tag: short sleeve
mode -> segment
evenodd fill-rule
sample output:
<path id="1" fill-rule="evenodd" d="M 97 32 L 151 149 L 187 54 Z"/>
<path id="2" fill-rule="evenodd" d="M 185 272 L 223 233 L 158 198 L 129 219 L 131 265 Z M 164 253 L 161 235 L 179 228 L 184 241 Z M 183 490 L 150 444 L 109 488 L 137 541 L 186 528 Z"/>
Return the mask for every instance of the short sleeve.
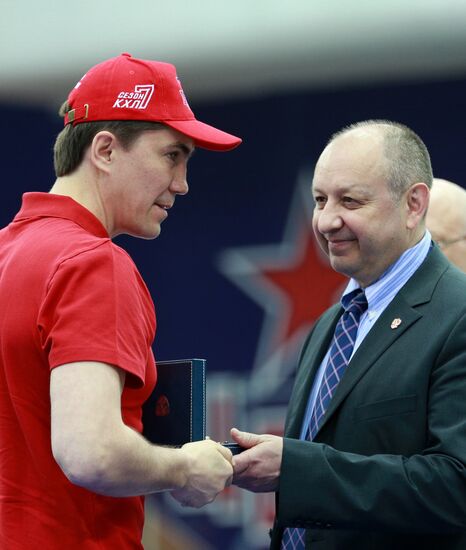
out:
<path id="1" fill-rule="evenodd" d="M 132 375 L 128 380 L 129 385 L 139 387 L 144 383 L 144 375 L 155 333 L 155 314 L 151 297 L 131 258 L 109 240 L 97 246 L 79 253 L 61 262 L 50 280 L 39 312 L 38 323 L 42 346 L 48 355 L 50 368 L 75 361 L 97 361 L 115 365 Z"/>

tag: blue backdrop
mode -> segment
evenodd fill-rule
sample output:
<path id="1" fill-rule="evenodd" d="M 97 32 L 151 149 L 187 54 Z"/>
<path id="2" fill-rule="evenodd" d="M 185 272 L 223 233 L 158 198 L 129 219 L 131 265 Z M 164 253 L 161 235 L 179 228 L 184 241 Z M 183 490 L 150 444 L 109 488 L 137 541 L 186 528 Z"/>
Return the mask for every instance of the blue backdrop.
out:
<path id="1" fill-rule="evenodd" d="M 225 154 L 198 150 L 190 162 L 189 195 L 178 198 L 157 240 L 148 242 L 124 237 L 117 240 L 133 257 L 147 283 L 156 304 L 158 327 L 154 348 L 157 359 L 206 357 L 208 372 L 208 432 L 217 439 L 228 438 L 228 428 L 234 424 L 248 430 L 280 433 L 297 353 L 305 333 L 320 312 L 336 299 L 344 279 L 333 274 L 315 247 L 309 228 L 311 209 L 309 192 L 313 167 L 329 136 L 344 125 L 370 118 L 386 118 L 406 123 L 422 137 L 430 151 L 435 175 L 465 185 L 466 176 L 465 156 L 466 80 L 300 92 L 298 93 L 191 106 L 199 119 L 243 137 L 244 143 L 235 151 Z M 147 500 L 148 518 L 145 539 L 147 548 L 199 549 L 220 548 L 227 550 L 264 548 L 274 512 L 271 496 L 255 496 L 230 488 L 213 504 L 199 511 L 182 510 L 167 496 L 159 495 Z M 51 152 L 55 135 L 61 130 L 61 121 L 53 112 L 0 103 L 3 194 L 0 223 L 6 225 L 18 209 L 23 191 L 47 191 L 54 181 Z M 184 82 L 188 97 L 190 84 Z"/>

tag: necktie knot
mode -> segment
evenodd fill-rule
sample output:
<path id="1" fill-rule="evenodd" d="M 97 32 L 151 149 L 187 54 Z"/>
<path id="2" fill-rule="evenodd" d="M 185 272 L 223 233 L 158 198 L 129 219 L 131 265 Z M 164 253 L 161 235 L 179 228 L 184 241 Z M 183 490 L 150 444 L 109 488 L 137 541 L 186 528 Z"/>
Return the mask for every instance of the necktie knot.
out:
<path id="1" fill-rule="evenodd" d="M 366 311 L 368 307 L 368 303 L 365 295 L 363 289 L 356 289 L 356 290 L 342 298 L 343 306 L 345 310 L 344 315 L 352 315 L 357 323 L 362 314 Z"/>

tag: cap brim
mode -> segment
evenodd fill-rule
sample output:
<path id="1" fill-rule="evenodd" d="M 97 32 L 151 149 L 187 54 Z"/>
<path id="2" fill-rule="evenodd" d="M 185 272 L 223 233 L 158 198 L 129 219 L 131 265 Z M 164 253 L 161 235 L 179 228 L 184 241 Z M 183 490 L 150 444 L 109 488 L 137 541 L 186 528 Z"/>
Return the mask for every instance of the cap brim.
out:
<path id="1" fill-rule="evenodd" d="M 242 143 L 242 139 L 194 119 L 194 120 L 177 121 L 165 120 L 162 123 L 193 139 L 196 146 L 210 150 L 217 151 L 227 151 L 233 149 Z"/>

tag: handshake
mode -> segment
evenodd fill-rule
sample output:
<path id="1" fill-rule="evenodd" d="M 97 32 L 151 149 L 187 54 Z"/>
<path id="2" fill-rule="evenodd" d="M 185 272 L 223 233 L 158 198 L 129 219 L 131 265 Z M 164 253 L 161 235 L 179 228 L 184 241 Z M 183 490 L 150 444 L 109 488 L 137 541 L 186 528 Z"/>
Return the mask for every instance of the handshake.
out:
<path id="1" fill-rule="evenodd" d="M 268 492 L 277 490 L 282 455 L 283 441 L 281 437 L 270 435 L 258 435 L 240 431 L 234 428 L 230 432 L 235 443 L 222 445 L 209 439 L 185 444 L 177 451 L 184 454 L 186 461 L 185 481 L 182 487 L 171 492 L 172 496 L 183 505 L 198 508 L 213 501 L 221 491 L 232 484 L 254 492 Z"/>

